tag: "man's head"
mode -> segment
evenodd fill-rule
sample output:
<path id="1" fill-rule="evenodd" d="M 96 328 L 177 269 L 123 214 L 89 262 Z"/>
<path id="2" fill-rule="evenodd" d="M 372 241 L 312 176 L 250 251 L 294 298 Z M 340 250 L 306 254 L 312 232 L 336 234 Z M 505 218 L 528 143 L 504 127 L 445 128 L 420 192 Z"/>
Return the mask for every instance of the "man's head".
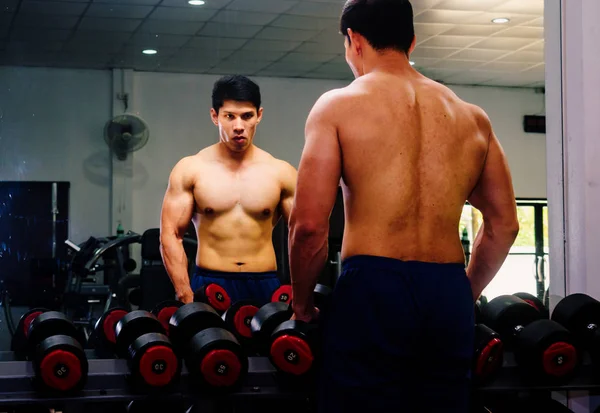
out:
<path id="1" fill-rule="evenodd" d="M 408 57 L 414 48 L 415 42 L 415 37 L 412 6 L 409 0 L 347 0 L 342 12 L 340 23 L 340 30 L 345 38 L 346 60 L 354 73 L 357 77 L 363 74 L 361 69 L 365 48 L 371 48 L 377 52 L 392 51 L 403 53 Z"/>
<path id="2" fill-rule="evenodd" d="M 246 77 L 238 75 L 221 77 L 213 86 L 211 116 L 213 122 L 219 129 L 220 141 L 226 145 L 232 152 L 244 152 L 251 144 L 256 132 L 256 128 L 262 117 L 261 96 L 258 85 Z"/>

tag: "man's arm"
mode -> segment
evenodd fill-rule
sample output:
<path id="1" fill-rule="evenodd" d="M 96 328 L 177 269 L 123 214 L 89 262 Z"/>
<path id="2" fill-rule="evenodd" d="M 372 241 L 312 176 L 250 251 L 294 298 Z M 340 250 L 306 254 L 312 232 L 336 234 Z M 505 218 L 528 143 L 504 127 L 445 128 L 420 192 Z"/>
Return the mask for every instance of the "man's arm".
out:
<path id="1" fill-rule="evenodd" d="M 175 166 L 169 178 L 169 184 L 162 205 L 160 229 L 160 250 L 166 270 L 174 286 L 178 301 L 188 303 L 193 301 L 193 293 L 190 286 L 187 257 L 183 245 L 183 238 L 191 220 L 194 209 L 193 185 L 188 175 L 186 158 Z"/>
<path id="2" fill-rule="evenodd" d="M 329 91 L 317 101 L 307 119 L 305 130 L 305 145 L 299 166 L 296 193 L 289 223 L 289 255 L 292 289 L 293 287 L 293 307 L 295 319 L 310 321 L 315 315 L 313 293 L 318 277 L 326 262 L 328 251 L 329 218 L 334 205 L 341 174 L 341 152 L 335 120 L 335 95 Z"/>
<path id="3" fill-rule="evenodd" d="M 287 226 L 289 224 L 290 215 L 292 209 L 296 190 L 297 176 L 297 172 L 295 168 L 285 161 L 280 161 L 282 165 L 280 169 L 280 176 L 282 184 L 280 206 L 280 212 Z"/>
<path id="4" fill-rule="evenodd" d="M 482 292 L 495 276 L 505 260 L 518 233 L 519 229 L 515 199 L 511 176 L 504 152 L 490 125 L 489 127 L 490 133 L 488 152 L 481 176 L 468 201 L 483 214 L 483 223 L 474 241 L 472 254 L 467 270 L 467 275 L 471 282 L 474 300 L 480 296 Z"/>

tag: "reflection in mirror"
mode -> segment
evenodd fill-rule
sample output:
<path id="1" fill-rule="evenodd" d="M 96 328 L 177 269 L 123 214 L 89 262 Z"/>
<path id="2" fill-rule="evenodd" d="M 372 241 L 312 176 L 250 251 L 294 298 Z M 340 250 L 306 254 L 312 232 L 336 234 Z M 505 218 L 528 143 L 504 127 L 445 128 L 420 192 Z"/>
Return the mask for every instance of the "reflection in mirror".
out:
<path id="1" fill-rule="evenodd" d="M 0 350 L 9 350 L 23 314 L 40 307 L 64 312 L 93 344 L 99 334 L 113 336 L 115 318 L 101 317 L 110 307 L 151 310 L 160 302 L 183 294 L 167 275 L 158 243 L 163 203 L 171 174 L 178 163 L 227 137 L 226 118 L 211 119 L 213 86 L 224 75 L 246 75 L 260 87 L 261 100 L 253 116 L 260 119 L 253 144 L 284 163 L 274 176 L 288 173 L 292 182 L 304 147 L 304 127 L 309 110 L 323 92 L 348 85 L 354 79 L 345 59 L 344 40 L 338 29 L 343 0 L 229 1 L 144 0 L 64 1 L 9 0 L 0 2 L 0 275 L 3 305 Z M 544 115 L 543 0 L 495 0 L 487 1 L 413 0 L 417 46 L 410 59 L 415 70 L 450 87 L 460 97 L 485 109 L 510 163 L 517 198 L 521 232 L 499 274 L 483 293 L 489 297 L 521 291 L 544 297 L 549 281 L 544 135 L 523 132 L 524 115 Z M 230 211 L 239 195 L 226 189 L 226 173 L 204 167 L 191 173 L 219 176 L 219 184 L 195 194 L 182 222 L 172 219 L 187 258 L 172 268 L 184 268 L 191 277 L 199 264 L 202 241 L 221 259 L 232 245 L 216 244 L 220 234 L 201 223 L 220 225 L 214 216 Z M 259 205 L 244 205 L 246 216 L 237 226 L 261 224 L 262 243 L 272 244 L 266 264 L 247 271 L 274 271 L 278 282 L 289 283 L 285 195 L 284 186 L 250 186 L 258 180 L 249 175 L 243 185 L 275 196 Z M 323 284 L 334 286 L 340 263 L 341 229 L 338 203 L 328 265 L 320 279 Z M 482 220 L 477 210 L 466 204 L 458 231 L 470 247 Z"/>

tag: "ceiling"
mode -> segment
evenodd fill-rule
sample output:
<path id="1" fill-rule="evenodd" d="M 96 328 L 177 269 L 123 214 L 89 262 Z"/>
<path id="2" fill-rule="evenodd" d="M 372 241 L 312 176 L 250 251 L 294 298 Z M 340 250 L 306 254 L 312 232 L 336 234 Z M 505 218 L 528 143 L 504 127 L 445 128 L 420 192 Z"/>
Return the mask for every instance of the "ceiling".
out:
<path id="1" fill-rule="evenodd" d="M 351 79 L 352 75 L 343 57 L 343 40 L 338 31 L 338 20 L 344 0 L 207 0 L 204 6 L 191 6 L 184 0 L 0 0 L 0 65 L 51 66 L 101 69 L 123 67 L 147 71 L 223 74 L 236 73 L 258 76 Z M 462 84 L 531 87 L 544 86 L 543 0 L 412 0 L 418 44 L 411 58 L 418 69 L 428 76 L 449 84 Z M 498 17 L 509 17 L 510 23 L 495 24 L 490 21 Z M 141 54 L 142 49 L 154 48 L 159 52 L 152 56 Z"/>

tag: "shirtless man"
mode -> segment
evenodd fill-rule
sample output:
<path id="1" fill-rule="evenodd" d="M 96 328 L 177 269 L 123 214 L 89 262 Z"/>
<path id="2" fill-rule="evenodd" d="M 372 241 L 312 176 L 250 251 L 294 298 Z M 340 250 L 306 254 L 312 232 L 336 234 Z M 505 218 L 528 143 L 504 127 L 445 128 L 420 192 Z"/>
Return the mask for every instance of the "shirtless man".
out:
<path id="1" fill-rule="evenodd" d="M 176 164 L 171 173 L 161 212 L 161 252 L 164 264 L 174 286 L 178 299 L 186 304 L 193 301 L 195 291 L 203 284 L 216 283 L 225 288 L 233 302 L 243 299 L 256 299 L 263 303 L 268 302 L 271 294 L 279 285 L 275 252 L 272 242 L 272 229 L 281 217 L 288 221 L 296 185 L 296 170 L 286 162 L 276 159 L 252 143 L 263 114 L 259 87 L 245 76 L 226 76 L 216 82 L 213 89 L 211 116 L 213 123 L 218 127 L 220 141 L 192 156 L 185 157 Z M 198 247 L 196 261 L 197 268 L 190 282 L 182 240 L 191 219 L 197 231 Z"/>
<path id="2" fill-rule="evenodd" d="M 503 150 L 483 110 L 460 100 L 451 90 L 412 69 L 408 58 L 415 46 L 412 6 L 408 0 L 348 0 L 340 17 L 347 61 L 356 78 L 349 86 L 328 92 L 319 98 L 307 119 L 305 146 L 298 171 L 298 184 L 290 221 L 290 256 L 294 318 L 308 321 L 318 316 L 310 296 L 327 256 L 328 220 L 341 178 L 345 209 L 345 229 L 342 249 L 343 267 L 327 311 L 321 318 L 324 331 L 322 389 L 319 393 L 319 411 L 420 412 L 468 412 L 470 367 L 474 337 L 473 303 L 499 270 L 519 230 L 511 176 Z M 467 200 L 483 214 L 483 224 L 476 238 L 467 271 L 458 231 L 461 210 Z"/>

